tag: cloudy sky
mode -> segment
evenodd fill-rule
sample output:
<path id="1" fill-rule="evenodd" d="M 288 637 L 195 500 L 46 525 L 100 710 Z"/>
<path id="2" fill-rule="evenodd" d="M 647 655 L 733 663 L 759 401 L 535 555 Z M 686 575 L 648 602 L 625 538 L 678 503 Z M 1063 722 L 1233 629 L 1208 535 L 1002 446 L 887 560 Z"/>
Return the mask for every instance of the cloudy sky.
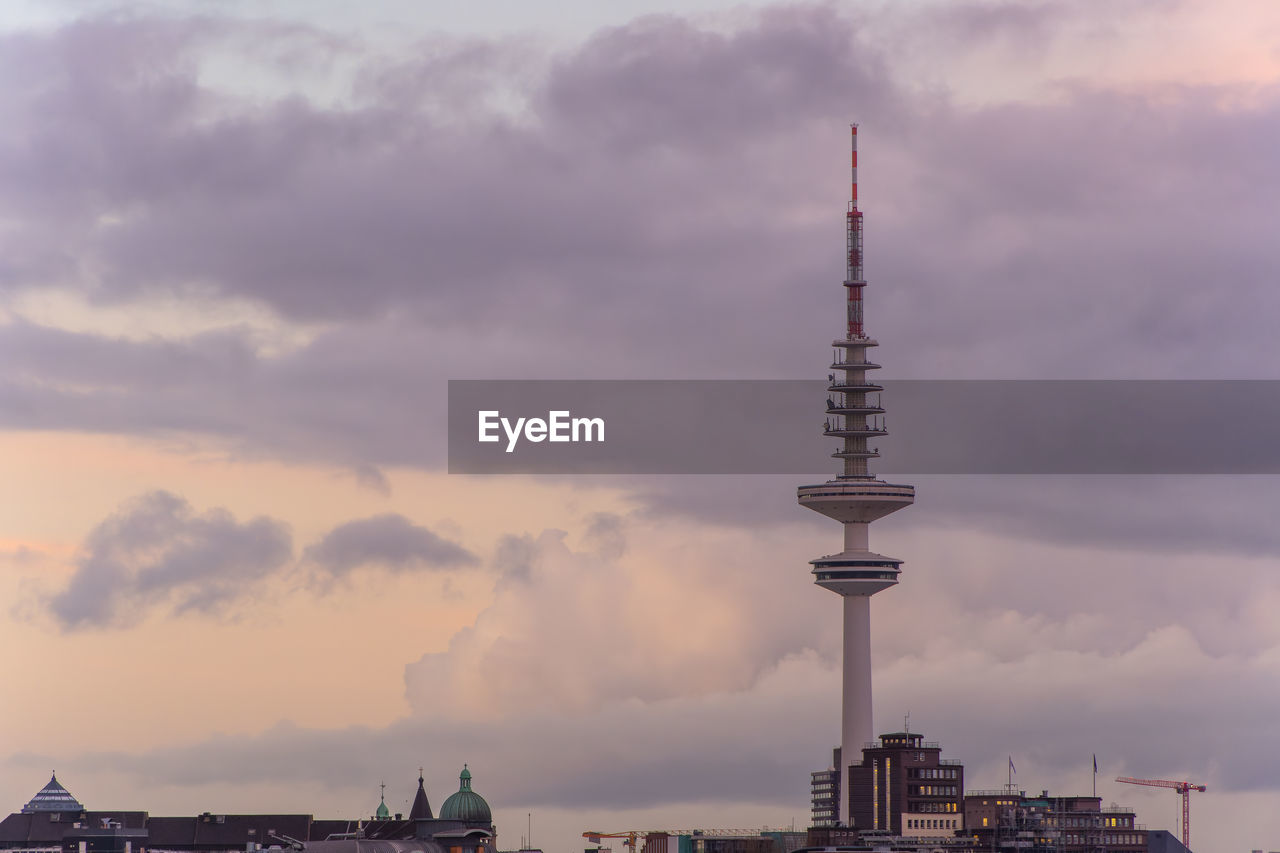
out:
<path id="1" fill-rule="evenodd" d="M 825 3 L 599 2 L 287 2 L 107 4 L 65 0 L 6 4 L 0 19 L 0 350 L 0 640 L 8 687 L 0 714 L 0 813 L 18 809 L 54 770 L 87 806 L 168 812 L 298 811 L 347 818 L 371 814 L 384 779 L 393 811 L 408 803 L 420 764 L 437 807 L 467 761 L 510 849 L 532 816 L 534 843 L 569 852 L 583 830 L 806 825 L 809 771 L 825 767 L 838 734 L 839 601 L 810 583 L 807 560 L 838 548 L 839 530 L 795 506 L 795 477 L 472 478 L 444 473 L 447 378 L 821 378 L 842 319 L 841 263 L 849 120 L 861 122 L 861 201 L 867 217 L 868 323 L 889 376 L 910 378 L 1277 379 L 1280 10 L 1263 1 Z M 1087 793 L 1096 752 L 1103 800 L 1132 805 L 1149 827 L 1175 828 L 1177 797 L 1111 782 L 1117 774 L 1198 780 L 1211 786 L 1193 805 L 1196 849 L 1205 853 L 1276 846 L 1280 739 L 1280 531 L 1275 477 L 917 477 L 918 505 L 876 525 L 873 546 L 906 561 L 901 585 L 873 602 L 877 728 L 913 727 L 965 762 L 971 787 L 997 787 L 1012 755 L 1024 789 Z"/>

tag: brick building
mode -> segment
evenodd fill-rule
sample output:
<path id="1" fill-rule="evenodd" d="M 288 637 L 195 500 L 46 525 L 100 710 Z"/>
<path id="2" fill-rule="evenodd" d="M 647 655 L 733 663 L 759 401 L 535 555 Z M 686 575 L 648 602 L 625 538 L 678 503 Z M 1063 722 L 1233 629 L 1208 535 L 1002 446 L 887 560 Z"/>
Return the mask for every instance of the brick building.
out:
<path id="1" fill-rule="evenodd" d="M 878 741 L 866 745 L 862 751 L 862 762 L 849 768 L 850 789 L 848 798 L 851 828 L 863 831 L 883 831 L 891 835 L 922 837 L 950 837 L 964 827 L 963 793 L 964 789 L 963 765 L 959 761 L 942 759 L 940 744 L 925 741 L 921 734 L 906 732 L 883 734 Z"/>

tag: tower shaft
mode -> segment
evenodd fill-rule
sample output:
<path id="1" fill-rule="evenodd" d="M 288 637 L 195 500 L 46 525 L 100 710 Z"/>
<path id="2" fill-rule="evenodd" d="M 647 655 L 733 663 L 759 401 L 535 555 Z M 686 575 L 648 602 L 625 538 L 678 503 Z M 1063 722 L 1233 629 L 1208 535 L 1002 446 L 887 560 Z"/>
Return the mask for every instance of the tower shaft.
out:
<path id="1" fill-rule="evenodd" d="M 872 711 L 870 640 L 870 597 L 863 595 L 848 595 L 843 598 L 842 722 L 841 726 L 842 760 L 846 766 L 856 761 L 864 745 L 874 739 Z M 841 819 L 847 816 L 848 802 L 848 785 L 842 785 Z"/>
<path id="2" fill-rule="evenodd" d="M 869 547 L 869 523 L 913 503 L 914 487 L 892 484 L 876 479 L 869 469 L 869 461 L 880 454 L 867 440 L 887 434 L 880 398 L 881 386 L 868 380 L 867 372 L 880 367 L 866 359 L 866 351 L 878 343 L 866 335 L 864 324 L 863 217 L 857 206 L 857 125 L 851 127 L 852 176 L 851 197 L 846 214 L 846 337 L 831 342 L 835 350 L 829 381 L 824 434 L 841 439 L 840 447 L 832 456 L 842 461 L 838 477 L 819 485 L 802 486 L 798 491 L 798 503 L 844 524 L 843 551 L 811 561 L 816 584 L 844 596 L 841 751 L 839 821 L 849 824 L 848 765 L 860 760 L 863 745 L 873 740 L 870 640 L 870 596 L 897 583 L 901 560 L 872 552 Z"/>

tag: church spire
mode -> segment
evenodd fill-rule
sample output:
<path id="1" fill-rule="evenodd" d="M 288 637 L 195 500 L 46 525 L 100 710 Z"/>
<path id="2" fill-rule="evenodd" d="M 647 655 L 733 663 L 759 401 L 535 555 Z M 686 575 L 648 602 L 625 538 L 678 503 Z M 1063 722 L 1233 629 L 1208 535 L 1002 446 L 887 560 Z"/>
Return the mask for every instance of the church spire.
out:
<path id="1" fill-rule="evenodd" d="M 425 819 L 431 819 L 434 817 L 426 794 L 424 785 L 423 768 L 420 767 L 420 773 L 418 781 L 418 786 L 415 798 L 408 816 L 410 820 Z"/>

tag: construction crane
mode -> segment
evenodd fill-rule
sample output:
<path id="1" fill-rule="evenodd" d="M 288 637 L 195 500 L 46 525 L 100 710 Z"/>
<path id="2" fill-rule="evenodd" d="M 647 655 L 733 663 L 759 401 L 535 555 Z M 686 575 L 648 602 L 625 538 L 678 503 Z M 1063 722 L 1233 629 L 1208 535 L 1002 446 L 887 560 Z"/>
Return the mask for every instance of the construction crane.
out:
<path id="1" fill-rule="evenodd" d="M 1186 781 L 1140 779 L 1131 777 L 1118 777 L 1117 782 L 1149 786 L 1160 787 L 1173 789 L 1182 796 L 1182 843 L 1189 851 L 1190 847 L 1189 841 L 1190 829 L 1189 806 L 1191 791 L 1205 792 L 1207 786 Z"/>
<path id="2" fill-rule="evenodd" d="M 788 831 L 786 827 L 773 828 L 763 827 L 759 829 L 683 829 L 635 830 L 611 833 L 588 831 L 581 834 L 592 844 L 600 844 L 602 839 L 623 839 L 623 845 L 628 849 L 628 853 L 641 853 L 643 846 L 637 846 L 638 842 L 644 842 L 649 835 L 728 837 L 748 837 L 758 835 L 763 832 L 773 832 Z"/>
<path id="3" fill-rule="evenodd" d="M 649 834 L 644 831 L 631 831 L 611 833 L 593 832 L 589 831 L 581 834 L 591 843 L 599 845 L 602 839 L 624 839 L 623 844 L 629 849 L 630 853 L 638 853 L 637 844 L 637 839 Z"/>

